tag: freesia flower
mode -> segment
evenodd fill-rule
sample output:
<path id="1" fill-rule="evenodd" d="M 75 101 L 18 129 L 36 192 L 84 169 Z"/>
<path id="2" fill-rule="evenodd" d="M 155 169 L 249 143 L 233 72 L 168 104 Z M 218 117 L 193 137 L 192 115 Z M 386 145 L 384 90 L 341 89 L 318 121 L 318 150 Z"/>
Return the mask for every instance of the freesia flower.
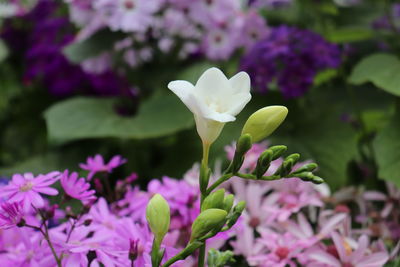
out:
<path id="1" fill-rule="evenodd" d="M 23 202 L 24 211 L 28 211 L 32 205 L 37 208 L 40 208 L 44 206 L 44 200 L 40 194 L 53 195 L 57 195 L 59 191 L 49 186 L 55 183 L 59 178 L 59 172 L 52 172 L 45 175 L 41 174 L 36 177 L 31 173 L 25 173 L 24 175 L 18 174 L 13 175 L 12 179 L 9 184 L 3 187 L 0 193 L 0 197 L 8 197 L 8 201 L 13 202 Z"/>
<path id="2" fill-rule="evenodd" d="M 98 172 L 106 172 L 110 173 L 114 168 L 118 167 L 123 164 L 126 163 L 126 159 L 123 158 L 119 155 L 114 156 L 107 164 L 105 163 L 103 157 L 98 154 L 93 157 L 88 157 L 86 164 L 82 162 L 79 166 L 83 169 L 89 171 L 88 178 L 88 180 L 91 180 L 94 175 Z"/>
<path id="3" fill-rule="evenodd" d="M 187 81 L 177 80 L 179 81 L 173 81 L 168 84 L 168 88 L 174 92 L 182 101 L 194 115 L 195 120 L 198 133 L 204 144 L 210 144 L 214 142 L 221 132 L 225 123 L 236 120 L 235 116 L 240 112 L 251 99 L 250 88 L 250 79 L 247 73 L 241 72 L 229 79 L 224 75 L 222 71 L 217 68 L 210 68 L 203 73 L 195 85 Z"/>
<path id="4" fill-rule="evenodd" d="M 22 202 L 18 202 L 10 203 L 6 202 L 1 204 L 0 209 L 0 229 L 7 229 L 15 226 L 20 223 L 23 217 L 22 204 Z"/>
<path id="5" fill-rule="evenodd" d="M 96 200 L 95 191 L 96 190 L 89 190 L 90 188 L 90 184 L 86 182 L 87 181 L 83 178 L 79 178 L 78 180 L 78 173 L 74 172 L 69 175 L 69 174 L 68 170 L 65 170 L 61 178 L 61 184 L 65 192 L 69 197 L 77 199 L 82 201 L 83 204 L 87 204 Z"/>

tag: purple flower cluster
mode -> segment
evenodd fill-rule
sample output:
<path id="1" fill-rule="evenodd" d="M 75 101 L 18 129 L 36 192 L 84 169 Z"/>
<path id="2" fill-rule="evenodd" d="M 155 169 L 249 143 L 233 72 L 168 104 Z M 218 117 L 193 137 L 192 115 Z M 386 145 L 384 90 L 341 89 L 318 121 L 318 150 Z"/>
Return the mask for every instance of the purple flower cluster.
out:
<path id="1" fill-rule="evenodd" d="M 261 92 L 266 92 L 271 85 L 275 83 L 282 92 L 285 97 L 290 98 L 298 97 L 304 94 L 312 85 L 315 75 L 320 71 L 329 68 L 334 68 L 338 67 L 341 61 L 341 54 L 338 46 L 327 42 L 319 35 L 308 30 L 299 29 L 294 27 L 282 26 L 271 29 L 269 36 L 257 42 L 247 54 L 242 58 L 241 65 L 241 69 L 245 71 L 250 75 L 254 87 Z"/>
<path id="2" fill-rule="evenodd" d="M 1 196 L 6 197 L 0 204 L 0 263 L 5 266 L 56 266 L 56 261 L 52 250 L 63 266 L 95 267 L 101 264 L 107 267 L 122 266 L 151 266 L 150 254 L 153 236 L 146 223 L 146 205 L 155 192 L 161 194 L 167 201 L 171 210 L 171 225 L 162 245 L 165 250 L 164 260 L 173 256 L 186 245 L 190 236 L 191 224 L 199 213 L 199 191 L 198 182 L 199 168 L 197 164 L 180 180 L 164 177 L 160 180 L 152 180 L 145 191 L 131 184 L 138 178 L 134 174 L 116 183 L 112 202 L 107 194 L 103 195 L 99 185 L 108 179 L 107 174 L 126 161 L 117 155 L 107 163 L 97 154 L 81 166 L 90 173 L 92 179 L 80 178 L 77 173 L 54 172 L 36 177 L 30 174 L 15 175 L 10 183 L 1 187 Z M 308 266 L 321 267 L 358 266 L 381 267 L 398 253 L 400 245 L 389 252 L 382 240 L 393 243 L 398 242 L 400 225 L 395 207 L 400 201 L 400 191 L 389 184 L 388 195 L 374 191 L 363 192 L 354 188 L 347 188 L 332 194 L 326 185 L 316 185 L 293 178 L 266 183 L 251 183 L 235 177 L 224 186 L 228 192 L 234 193 L 236 201 L 245 200 L 248 207 L 235 227 L 212 238 L 207 244 L 209 248 L 219 248 L 228 244 L 232 246 L 236 255 L 242 255 L 251 266 Z M 56 205 L 51 205 L 42 198 L 42 194 L 54 195 L 59 192 L 50 186 L 60 180 L 65 202 L 73 198 L 83 201 L 80 212 L 67 207 L 63 211 Z M 255 144 L 247 154 L 241 172 L 251 172 L 255 166 L 260 151 L 266 150 L 267 144 Z M 182 261 L 178 261 L 173 266 L 191 267 L 196 263 L 195 254 Z M 282 159 L 276 159 L 268 171 L 272 173 L 280 166 Z M 227 147 L 228 159 L 233 157 L 234 147 Z M 59 222 L 52 228 L 47 221 Z M 92 182 L 96 188 L 96 195 L 90 187 Z M 351 211 L 350 206 L 358 207 Z M 351 223 L 357 222 L 358 228 Z M 219 177 L 210 177 L 213 181 Z M 383 205 L 383 211 L 377 209 Z M 379 216 L 372 216 L 379 211 Z"/>
<path id="3" fill-rule="evenodd" d="M 28 22 L 30 28 L 27 30 L 15 28 L 13 21 L 8 21 L 7 25 L 2 35 L 6 40 L 11 48 L 20 53 L 20 49 L 24 51 L 23 57 L 25 70 L 24 77 L 24 82 L 29 84 L 34 81 L 39 81 L 47 87 L 50 93 L 59 96 L 64 96 L 79 92 L 101 95 L 118 95 L 125 92 L 129 92 L 129 87 L 126 81 L 108 69 L 96 74 L 86 73 L 80 66 L 74 65 L 67 60 L 62 51 L 65 46 L 73 41 L 71 25 L 67 18 L 58 16 L 57 13 L 60 5 L 56 1 L 46 0 L 40 0 L 32 11 L 22 17 L 24 23 Z"/>
<path id="4" fill-rule="evenodd" d="M 71 19 L 81 30 L 76 40 L 86 39 L 100 29 L 107 28 L 113 31 L 121 31 L 127 34 L 126 38 L 116 43 L 114 52 L 123 55 L 123 59 L 131 66 L 135 66 L 144 62 L 151 60 L 156 50 L 165 53 L 177 51 L 180 58 L 185 58 L 189 55 L 202 53 L 211 60 L 226 60 L 239 48 L 248 48 L 256 41 L 265 36 L 268 31 L 264 20 L 254 9 L 242 6 L 240 1 L 224 0 L 195 0 L 191 1 L 181 0 L 95 0 L 91 1 L 83 0 L 64 0 L 69 6 Z"/>

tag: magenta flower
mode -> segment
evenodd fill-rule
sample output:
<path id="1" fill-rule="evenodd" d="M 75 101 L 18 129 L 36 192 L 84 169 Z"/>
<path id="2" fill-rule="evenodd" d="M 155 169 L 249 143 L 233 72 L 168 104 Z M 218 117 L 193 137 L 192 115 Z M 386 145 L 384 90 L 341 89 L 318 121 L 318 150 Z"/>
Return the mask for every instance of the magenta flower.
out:
<path id="1" fill-rule="evenodd" d="M 89 190 L 90 188 L 90 184 L 86 182 L 87 181 L 83 178 L 79 178 L 78 180 L 78 173 L 74 172 L 69 175 L 69 174 L 68 170 L 65 170 L 61 177 L 61 184 L 65 192 L 69 197 L 77 199 L 81 201 L 84 205 L 89 204 L 95 201 L 96 200 L 95 191 L 96 190 Z"/>
<path id="2" fill-rule="evenodd" d="M 22 210 L 22 202 L 18 202 L 10 203 L 6 202 L 1 204 L 0 209 L 0 229 L 6 229 L 14 227 L 20 223 L 22 219 L 24 214 Z"/>
<path id="3" fill-rule="evenodd" d="M 118 167 L 123 164 L 126 163 L 127 160 L 123 158 L 119 155 L 114 156 L 107 164 L 105 163 L 103 157 L 98 154 L 93 157 L 88 157 L 86 164 L 82 163 L 78 165 L 83 169 L 89 171 L 88 178 L 88 180 L 91 180 L 94 175 L 98 172 L 106 172 L 111 173 L 111 172 L 114 168 Z"/>
<path id="4" fill-rule="evenodd" d="M 49 186 L 55 183 L 59 178 L 59 172 L 52 172 L 45 175 L 41 174 L 36 177 L 31 173 L 25 173 L 24 175 L 18 174 L 13 175 L 11 182 L 7 185 L 3 187 L 0 193 L 0 197 L 8 197 L 8 202 L 23 202 L 24 211 L 28 211 L 32 205 L 37 208 L 40 208 L 44 206 L 44 200 L 40 194 L 53 195 L 57 195 L 59 191 Z"/>

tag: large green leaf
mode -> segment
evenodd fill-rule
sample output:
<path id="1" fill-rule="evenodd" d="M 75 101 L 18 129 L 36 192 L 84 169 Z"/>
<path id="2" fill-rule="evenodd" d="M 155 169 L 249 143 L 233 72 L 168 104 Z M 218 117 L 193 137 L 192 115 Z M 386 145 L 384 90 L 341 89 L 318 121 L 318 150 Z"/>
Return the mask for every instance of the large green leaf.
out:
<path id="1" fill-rule="evenodd" d="M 58 103 L 48 109 L 45 113 L 45 117 L 48 130 L 49 139 L 54 142 L 61 143 L 74 140 L 89 138 L 99 138 L 110 137 L 139 139 L 152 138 L 168 135 L 193 126 L 193 120 L 192 115 L 173 93 L 167 95 L 157 95 L 143 103 L 138 112 L 134 117 L 122 117 L 117 114 L 114 109 L 115 100 L 111 99 L 92 98 L 84 97 L 78 97 Z"/>
<path id="2" fill-rule="evenodd" d="M 400 112 L 397 112 L 392 119 L 383 130 L 379 132 L 374 141 L 374 146 L 377 163 L 379 168 L 378 173 L 379 177 L 385 180 L 390 181 L 394 183 L 400 188 L 400 125 Z"/>
<path id="3" fill-rule="evenodd" d="M 64 48 L 64 54 L 71 62 L 75 63 L 79 63 L 87 59 L 98 56 L 103 52 L 107 50 L 112 48 L 115 42 L 115 41 L 119 40 L 124 37 L 122 33 L 118 32 L 111 32 L 107 30 L 103 30 L 96 33 L 88 39 L 84 40 L 80 42 L 73 43 L 69 45 Z"/>
<path id="4" fill-rule="evenodd" d="M 357 153 L 357 142 L 355 133 L 350 126 L 340 121 L 338 117 L 326 115 L 310 118 L 304 117 L 305 119 L 301 120 L 298 114 L 292 114 L 294 118 L 289 117 L 290 121 L 287 122 L 288 126 L 282 136 L 276 139 L 283 144 L 288 145 L 290 152 L 297 152 L 301 153 L 303 159 L 311 159 L 319 165 L 319 169 L 318 174 L 325 179 L 328 184 L 333 188 L 338 188 L 345 185 L 347 181 L 347 175 L 348 165 L 355 157 Z"/>
<path id="5" fill-rule="evenodd" d="M 349 82 L 356 85 L 359 85 L 366 82 L 372 82 L 376 86 L 381 89 L 387 92 L 395 95 L 400 97 L 400 60 L 396 57 L 394 55 L 381 53 L 377 53 L 369 56 L 363 59 L 357 64 L 353 70 L 349 79 Z"/>

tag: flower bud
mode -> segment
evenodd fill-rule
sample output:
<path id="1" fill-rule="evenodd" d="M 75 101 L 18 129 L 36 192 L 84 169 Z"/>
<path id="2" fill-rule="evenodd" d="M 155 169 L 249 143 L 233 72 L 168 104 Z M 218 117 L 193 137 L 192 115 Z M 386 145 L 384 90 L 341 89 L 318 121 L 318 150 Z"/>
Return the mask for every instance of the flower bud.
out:
<path id="1" fill-rule="evenodd" d="M 267 137 L 274 132 L 283 121 L 286 117 L 288 113 L 288 109 L 283 106 L 269 106 L 258 110 L 249 117 L 244 126 L 242 131 L 242 135 L 245 134 L 249 134 L 252 136 L 253 142 L 257 142 Z"/>
<path id="2" fill-rule="evenodd" d="M 302 166 L 293 172 L 293 174 L 295 174 L 305 172 L 311 172 L 315 170 L 318 166 L 316 163 L 309 163 L 307 164 L 306 164 Z"/>
<path id="3" fill-rule="evenodd" d="M 229 217 L 227 222 L 227 226 L 230 228 L 235 224 L 241 215 L 246 206 L 246 202 L 244 201 L 240 201 L 233 209 L 233 211 L 231 215 Z"/>
<path id="4" fill-rule="evenodd" d="M 251 149 L 252 145 L 252 138 L 250 134 L 244 134 L 239 137 L 239 138 L 236 145 L 236 153 L 242 156 L 249 150 Z"/>
<path id="5" fill-rule="evenodd" d="M 266 172 L 270 166 L 270 164 L 273 158 L 274 152 L 273 150 L 269 149 L 267 149 L 261 154 L 257 161 L 256 169 L 255 170 L 255 174 L 258 179 L 262 177 Z"/>
<path id="6" fill-rule="evenodd" d="M 287 149 L 287 147 L 283 145 L 275 145 L 277 146 L 273 146 L 269 148 L 269 149 L 273 151 L 273 156 L 272 160 L 276 160 L 277 159 L 285 153 Z"/>
<path id="7" fill-rule="evenodd" d="M 168 204 L 164 198 L 159 194 L 155 194 L 149 202 L 146 209 L 146 218 L 153 234 L 154 234 L 156 243 L 159 245 L 161 244 L 162 240 L 168 231 L 170 223 L 170 209 Z"/>
<path id="8" fill-rule="evenodd" d="M 226 217 L 228 213 L 224 210 L 220 209 L 208 209 L 204 211 L 200 213 L 200 214 L 195 220 L 192 225 L 192 232 L 191 236 L 190 241 L 191 242 L 202 237 L 212 230 L 222 227 L 225 222 Z"/>
<path id="9" fill-rule="evenodd" d="M 224 199 L 223 204 L 223 209 L 229 213 L 232 208 L 234 201 L 234 196 L 231 194 L 227 195 Z"/>
<path id="10" fill-rule="evenodd" d="M 228 250 L 223 252 L 219 251 L 215 249 L 211 248 L 208 253 L 207 262 L 209 267 L 221 267 L 225 266 L 229 263 L 231 263 L 235 262 L 234 258 L 234 254 L 233 252 Z"/>
<path id="11" fill-rule="evenodd" d="M 212 208 L 219 209 L 223 209 L 223 204 L 225 192 L 225 189 L 220 189 L 218 190 L 213 192 L 208 196 L 205 198 L 201 207 L 201 211 L 203 211 Z"/>

